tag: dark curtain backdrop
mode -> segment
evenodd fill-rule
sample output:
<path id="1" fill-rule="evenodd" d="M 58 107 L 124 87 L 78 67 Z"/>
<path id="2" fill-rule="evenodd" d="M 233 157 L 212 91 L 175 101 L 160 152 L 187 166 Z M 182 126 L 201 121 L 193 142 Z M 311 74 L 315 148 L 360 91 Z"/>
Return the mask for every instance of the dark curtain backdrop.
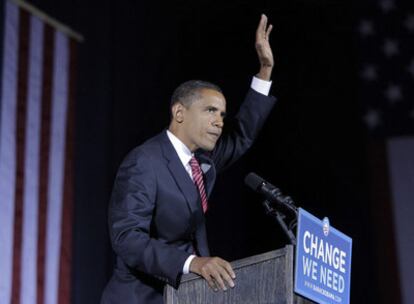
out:
<path id="1" fill-rule="evenodd" d="M 371 226 L 365 172 L 365 154 L 356 93 L 357 74 L 354 23 L 357 12 L 350 1 L 329 0 L 261 1 L 169 1 L 165 3 L 153 1 L 79 1 L 32 0 L 33 4 L 82 33 L 86 40 L 80 45 L 76 113 L 76 201 L 74 235 L 73 303 L 82 304 L 98 303 L 102 290 L 111 274 L 113 257 L 109 242 L 106 223 L 106 210 L 113 180 L 118 165 L 129 150 L 167 126 L 169 117 L 169 98 L 174 88 L 184 80 L 199 78 L 217 83 L 224 89 L 230 117 L 235 114 L 253 76 L 259 69 L 254 47 L 254 34 L 261 12 L 266 13 L 275 27 L 271 39 L 276 61 L 274 72 L 272 93 L 280 99 L 256 143 L 240 162 L 219 176 L 208 216 L 209 237 L 213 253 L 232 260 L 282 247 L 287 242 L 280 229 L 271 218 L 265 217 L 261 204 L 261 198 L 243 186 L 244 175 L 253 170 L 294 198 L 296 203 L 319 217 L 329 216 L 332 225 L 353 237 L 352 303 L 377 303 L 375 296 L 377 287 L 373 259 L 376 249 L 370 243 Z"/>

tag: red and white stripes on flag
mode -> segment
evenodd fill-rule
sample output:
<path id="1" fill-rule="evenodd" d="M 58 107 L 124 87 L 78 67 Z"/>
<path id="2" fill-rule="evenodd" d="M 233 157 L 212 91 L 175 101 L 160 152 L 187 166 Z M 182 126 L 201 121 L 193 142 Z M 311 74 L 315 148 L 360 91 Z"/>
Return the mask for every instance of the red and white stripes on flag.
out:
<path id="1" fill-rule="evenodd" d="M 73 101 L 76 41 L 11 1 L 4 1 L 4 9 L 3 44 L 1 70 L 0 119 L 0 303 L 5 304 L 35 303 L 60 304 L 70 303 L 72 218 L 73 194 Z"/>

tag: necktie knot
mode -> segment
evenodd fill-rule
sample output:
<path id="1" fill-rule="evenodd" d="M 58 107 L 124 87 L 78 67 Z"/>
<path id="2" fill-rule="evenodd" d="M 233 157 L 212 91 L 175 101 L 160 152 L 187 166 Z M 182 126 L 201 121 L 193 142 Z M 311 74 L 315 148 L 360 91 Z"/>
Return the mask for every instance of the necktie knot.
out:
<path id="1" fill-rule="evenodd" d="M 201 171 L 200 165 L 199 164 L 197 160 L 193 155 L 192 158 L 190 160 L 190 166 L 194 176 L 195 171 L 197 173 Z"/>

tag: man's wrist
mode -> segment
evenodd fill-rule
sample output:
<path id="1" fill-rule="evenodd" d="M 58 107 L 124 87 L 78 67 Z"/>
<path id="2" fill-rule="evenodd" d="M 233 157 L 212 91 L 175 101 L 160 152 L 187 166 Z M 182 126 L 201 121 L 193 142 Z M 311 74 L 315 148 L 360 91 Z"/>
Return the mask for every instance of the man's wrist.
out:
<path id="1" fill-rule="evenodd" d="M 267 65 L 261 65 L 259 72 L 256 76 L 257 77 L 263 80 L 270 81 L 273 68 L 273 66 Z"/>

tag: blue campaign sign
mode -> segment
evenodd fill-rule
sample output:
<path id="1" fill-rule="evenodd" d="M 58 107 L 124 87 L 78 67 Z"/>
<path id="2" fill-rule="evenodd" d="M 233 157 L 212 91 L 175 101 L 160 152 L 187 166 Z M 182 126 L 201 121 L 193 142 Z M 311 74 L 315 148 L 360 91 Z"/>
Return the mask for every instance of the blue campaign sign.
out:
<path id="1" fill-rule="evenodd" d="M 322 221 L 299 207 L 295 269 L 295 292 L 318 303 L 340 303 L 346 304 L 350 302 L 351 252 L 352 254 L 352 239 L 331 226 L 327 217 Z"/>

